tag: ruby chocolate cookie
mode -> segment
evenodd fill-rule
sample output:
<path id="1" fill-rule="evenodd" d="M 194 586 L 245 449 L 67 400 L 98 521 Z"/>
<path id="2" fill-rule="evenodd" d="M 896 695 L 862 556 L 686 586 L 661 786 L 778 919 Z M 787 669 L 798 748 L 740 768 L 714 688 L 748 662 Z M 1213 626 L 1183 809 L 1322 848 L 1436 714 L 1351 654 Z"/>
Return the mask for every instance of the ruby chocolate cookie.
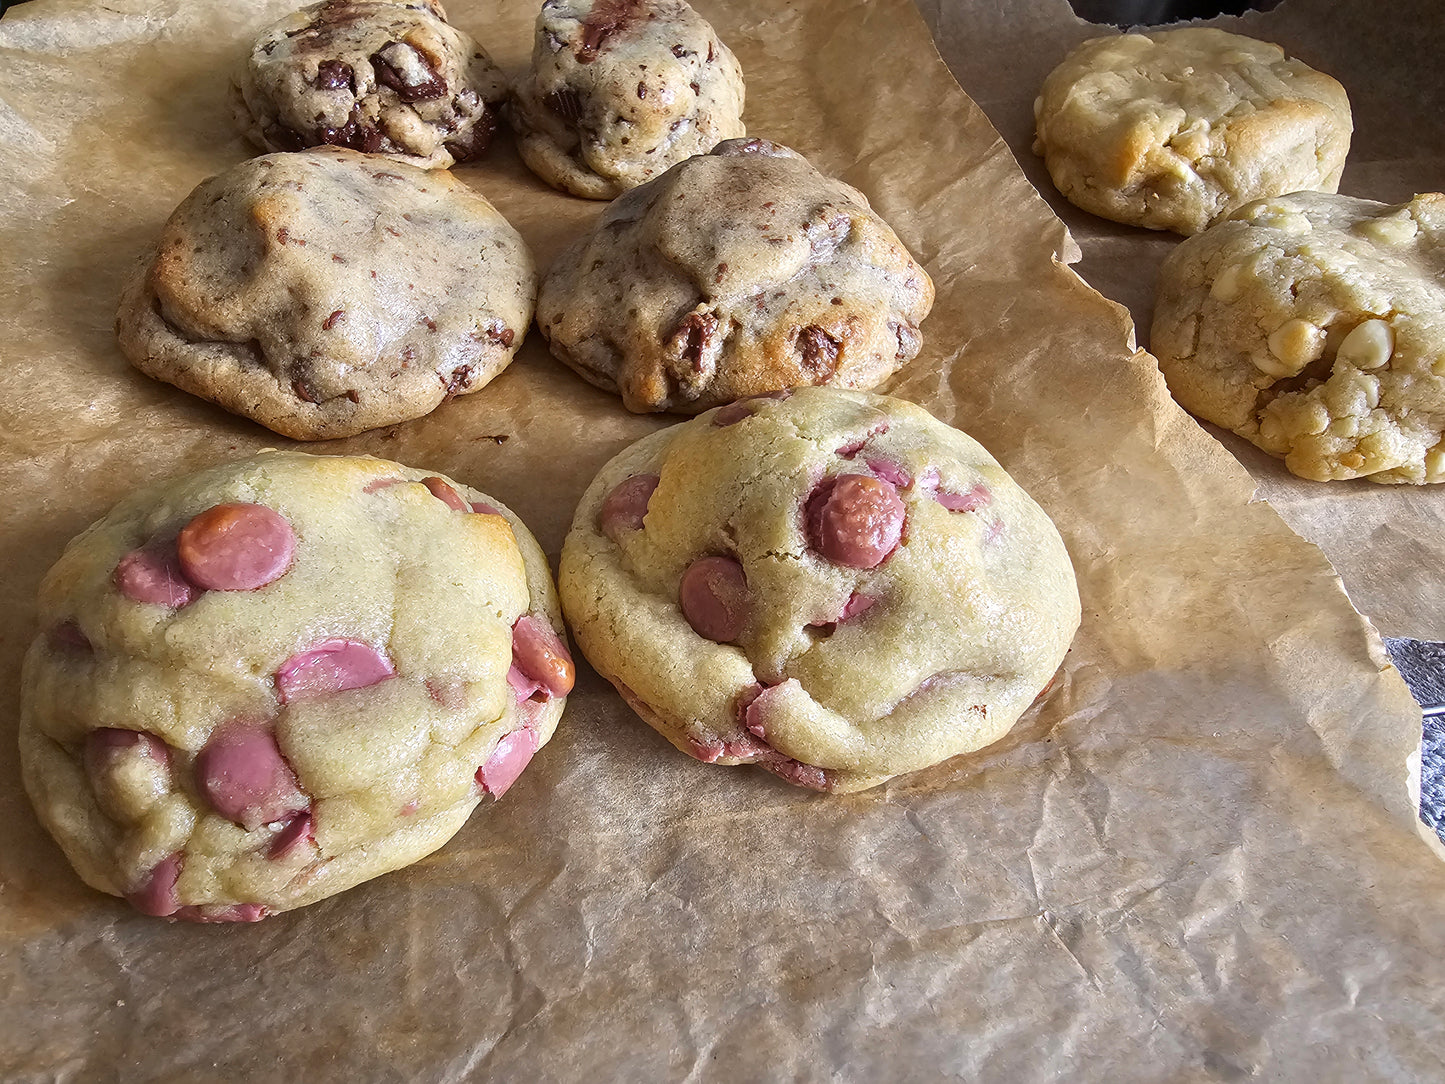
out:
<path id="1" fill-rule="evenodd" d="M 883 396 L 829 389 L 802 389 L 729 405 L 645 438 L 606 464 L 581 502 L 562 554 L 558 585 L 569 621 L 584 655 L 642 717 L 678 748 L 710 764 L 754 763 L 801 787 L 838 792 L 860 790 L 990 744 L 1006 733 L 1052 679 L 1080 622 L 1080 606 L 1073 570 L 1060 536 L 1048 517 L 977 443 L 911 404 Z"/>
<path id="2" fill-rule="evenodd" d="M 372 154 L 385 154 L 424 168 L 443 168 L 478 156 L 489 145 L 507 89 L 501 72 L 474 39 L 449 25 L 439 2 L 375 2 L 371 0 L 330 0 L 301 9 L 261 32 L 231 87 L 237 124 L 252 142 L 267 151 L 293 151 L 321 145 L 341 146 Z"/>
<path id="3" fill-rule="evenodd" d="M 517 86 L 509 111 L 521 155 L 533 172 L 554 187 L 585 198 L 610 199 L 696 154 L 708 153 L 718 142 L 746 134 L 741 118 L 744 90 L 740 65 L 709 24 L 682 0 L 546 0 L 538 17 L 531 70 Z"/>
<path id="4" fill-rule="evenodd" d="M 484 796 L 500 797 L 555 730 L 574 677 L 544 554 L 520 521 L 489 498 L 439 476 L 380 460 L 273 453 L 215 468 L 130 497 L 73 541 L 41 585 L 39 633 L 24 662 L 20 732 L 23 778 L 38 815 L 88 884 L 126 899 L 145 914 L 203 922 L 249 921 L 310 903 L 416 861 L 448 841 Z"/>
<path id="5" fill-rule="evenodd" d="M 344 149 L 324 148 L 297 154 L 274 154 L 246 161 L 200 184 L 168 219 L 154 253 L 138 269 L 123 294 L 116 325 L 120 346 L 135 368 L 297 440 L 327 439 L 421 417 L 447 399 L 480 390 L 509 364 L 530 326 L 536 289 L 535 265 L 523 239 L 487 200 L 445 171 L 429 172 Z"/>
<path id="6" fill-rule="evenodd" d="M 794 151 L 764 139 L 729 140 L 616 199 L 592 230 L 563 253 L 546 273 L 538 299 L 537 322 L 554 355 L 598 387 L 619 393 L 628 410 L 693 413 L 744 397 L 796 386 L 875 387 L 918 354 L 923 341 L 917 327 L 933 306 L 932 280 L 859 191 L 819 172 Z"/>

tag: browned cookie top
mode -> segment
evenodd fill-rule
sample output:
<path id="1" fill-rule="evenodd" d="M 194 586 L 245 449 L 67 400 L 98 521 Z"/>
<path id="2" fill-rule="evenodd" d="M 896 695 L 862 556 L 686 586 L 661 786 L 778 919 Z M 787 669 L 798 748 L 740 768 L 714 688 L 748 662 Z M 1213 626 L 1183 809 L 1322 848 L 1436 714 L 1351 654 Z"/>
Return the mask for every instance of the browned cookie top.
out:
<path id="1" fill-rule="evenodd" d="M 682 0 L 547 0 L 538 16 L 531 72 L 517 87 L 511 114 L 524 161 L 552 186 L 589 198 L 612 198 L 693 155 L 709 151 L 721 140 L 742 136 L 743 83 L 739 64 L 708 23 Z"/>
<path id="2" fill-rule="evenodd" d="M 298 11 L 263 31 L 232 86 L 238 122 L 250 140 L 267 150 L 296 150 L 319 145 L 337 145 L 369 153 L 393 155 L 426 168 L 444 168 L 479 155 L 489 143 L 506 90 L 505 80 L 488 55 L 472 38 L 447 24 L 441 5 L 418 0 L 402 3 L 367 0 L 329 0 Z"/>
<path id="3" fill-rule="evenodd" d="M 251 159 L 203 183 L 177 208 L 163 230 L 155 255 L 135 276 L 122 301 L 117 326 L 122 349 L 137 368 L 299 440 L 336 437 L 421 416 L 446 398 L 480 389 L 509 363 L 529 327 L 536 283 L 533 261 L 522 239 L 489 202 L 445 171 L 429 172 L 339 147 Z"/>
<path id="4" fill-rule="evenodd" d="M 923 342 L 917 326 L 933 305 L 933 287 L 929 277 L 859 191 L 819 173 L 794 151 L 763 139 L 727 140 L 708 155 L 696 156 L 615 200 L 595 228 L 561 255 L 543 280 L 537 320 L 555 355 L 596 385 L 620 393 L 629 410 L 693 413 L 736 399 L 789 387 L 829 384 L 855 388 L 873 388 L 917 354 Z"/>

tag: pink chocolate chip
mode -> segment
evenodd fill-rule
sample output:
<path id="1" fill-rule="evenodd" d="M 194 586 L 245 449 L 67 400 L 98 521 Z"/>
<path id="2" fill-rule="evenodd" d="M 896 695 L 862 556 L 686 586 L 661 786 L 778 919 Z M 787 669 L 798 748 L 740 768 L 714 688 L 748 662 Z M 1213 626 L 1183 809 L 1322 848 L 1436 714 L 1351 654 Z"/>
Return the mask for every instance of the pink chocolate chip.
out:
<path id="1" fill-rule="evenodd" d="M 270 913 L 264 905 L 249 903 L 238 903 L 236 904 L 204 905 L 187 905 L 176 910 L 172 917 L 178 920 L 203 924 L 240 922 L 249 923 L 260 921 Z"/>
<path id="2" fill-rule="evenodd" d="M 974 485 L 967 493 L 961 494 L 940 490 L 934 495 L 938 503 L 951 512 L 970 512 L 987 505 L 991 503 L 991 491 L 984 485 L 980 483 Z"/>
<path id="3" fill-rule="evenodd" d="M 906 488 L 911 484 L 912 478 L 908 471 L 899 464 L 891 460 L 880 457 L 865 456 L 864 461 L 872 472 L 878 477 L 898 488 Z"/>
<path id="4" fill-rule="evenodd" d="M 542 617 L 528 613 L 517 620 L 513 627 L 513 667 L 529 682 L 535 683 L 534 693 L 539 688 L 551 697 L 565 697 L 575 685 L 575 666 L 567 649 L 549 622 Z M 509 680 L 517 692 L 521 691 L 509 672 Z M 528 698 L 519 694 L 519 700 Z"/>
<path id="5" fill-rule="evenodd" d="M 486 502 L 472 502 L 469 507 L 473 513 L 482 514 L 487 514 L 501 516 L 502 514 L 499 509 Z"/>
<path id="6" fill-rule="evenodd" d="M 423 479 L 421 483 L 436 497 L 453 510 L 465 512 L 472 510 L 469 505 L 447 481 L 437 476 L 430 476 Z"/>
<path id="7" fill-rule="evenodd" d="M 684 617 L 699 635 L 719 643 L 732 642 L 743 632 L 751 612 L 751 600 L 743 567 L 734 557 L 712 555 L 700 558 L 692 563 L 682 575 L 679 590 L 679 600 Z"/>
<path id="8" fill-rule="evenodd" d="M 506 735 L 500 740 L 492 754 L 476 774 L 476 780 L 486 794 L 499 798 L 505 793 L 521 774 L 535 754 L 539 746 L 538 737 L 535 731 L 530 728 L 523 728 Z"/>
<path id="9" fill-rule="evenodd" d="M 620 542 L 623 532 L 641 529 L 650 499 L 660 480 L 657 474 L 639 474 L 626 479 L 614 488 L 604 501 L 599 513 L 598 525 L 602 533 L 614 542 Z"/>
<path id="10" fill-rule="evenodd" d="M 901 537 L 905 514 L 904 506 L 893 484 L 869 475 L 846 474 L 823 480 L 805 505 L 805 522 L 810 543 L 826 559 L 841 566 L 859 569 L 876 568 L 896 547 Z"/>
<path id="11" fill-rule="evenodd" d="M 279 699 L 286 703 L 374 685 L 395 676 L 395 667 L 384 653 L 371 645 L 351 639 L 338 638 L 327 640 L 286 660 L 277 671 L 275 677 Z"/>
<path id="12" fill-rule="evenodd" d="M 85 654 L 93 652 L 93 646 L 75 621 L 64 621 L 52 628 L 49 637 L 50 646 L 57 651 L 78 654 Z"/>
<path id="13" fill-rule="evenodd" d="M 293 814 L 273 838 L 267 854 L 268 858 L 274 860 L 286 857 L 299 846 L 314 840 L 313 819 L 310 810 Z"/>
<path id="14" fill-rule="evenodd" d="M 116 565 L 112 579 L 120 593 L 133 601 L 179 609 L 193 601 L 197 592 L 183 574 L 174 540 L 151 542 L 124 555 Z"/>
<path id="15" fill-rule="evenodd" d="M 195 516 L 179 533 L 177 544 L 180 567 L 191 584 L 207 589 L 232 591 L 255 590 L 280 578 L 290 568 L 296 548 L 296 534 L 285 517 L 264 505 L 235 503 L 217 505 Z"/>
<path id="16" fill-rule="evenodd" d="M 132 757 L 147 757 L 163 765 L 170 763 L 169 749 L 165 742 L 154 735 L 139 731 L 115 728 L 100 728 L 90 732 L 87 736 L 82 756 L 82 760 L 88 775 L 94 781 L 101 779 L 123 761 Z"/>
<path id="17" fill-rule="evenodd" d="M 164 859 L 151 870 L 139 886 L 126 894 L 125 898 L 140 913 L 157 917 L 165 917 L 175 914 L 180 907 L 176 887 L 182 864 L 182 856 L 179 851 Z"/>
<path id="18" fill-rule="evenodd" d="M 399 485 L 404 483 L 406 480 L 398 477 L 383 477 L 372 480 L 363 487 L 363 493 L 372 494 L 393 486 Z"/>
<path id="19" fill-rule="evenodd" d="M 759 757 L 757 763 L 764 769 L 797 786 L 812 790 L 825 792 L 831 790 L 832 782 L 826 770 L 813 765 L 809 765 L 775 752 L 770 752 Z"/>
<path id="20" fill-rule="evenodd" d="M 269 729 L 255 724 L 234 722 L 221 727 L 195 758 L 195 774 L 198 789 L 215 811 L 250 831 L 283 818 L 309 805 Z"/>

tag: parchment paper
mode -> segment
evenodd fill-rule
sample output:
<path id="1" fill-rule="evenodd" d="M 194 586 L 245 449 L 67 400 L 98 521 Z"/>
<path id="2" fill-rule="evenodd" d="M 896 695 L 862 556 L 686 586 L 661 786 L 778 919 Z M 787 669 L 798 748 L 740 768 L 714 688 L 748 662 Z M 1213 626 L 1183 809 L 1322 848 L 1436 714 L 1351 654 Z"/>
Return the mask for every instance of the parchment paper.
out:
<path id="1" fill-rule="evenodd" d="M 1276 42 L 1293 55 L 1342 81 L 1350 98 L 1355 128 L 1340 192 L 1394 204 L 1417 193 L 1445 190 L 1445 82 L 1438 65 L 1445 52 L 1445 9 L 1438 0 L 1404 0 L 1386 5 L 1325 0 L 1287 0 L 1272 11 L 1212 19 L 1200 23 Z M 1158 268 L 1180 239 L 1176 235 L 1115 224 L 1073 207 L 1055 190 L 1041 159 L 1033 153 L 1033 101 L 1046 75 L 1078 42 L 1118 30 L 1077 19 L 1066 0 L 918 0 L 946 62 L 1011 147 L 1027 175 L 1080 242 L 1084 257 L 1076 269 L 1095 287 L 1132 310 L 1141 344 L 1147 347 Z M 1445 495 L 1437 487 L 1383 486 L 1363 480 L 1322 484 L 1295 478 L 1280 462 L 1226 431 L 1207 426 L 1251 473 L 1260 491 L 1298 533 L 1320 545 L 1342 576 L 1353 601 L 1385 635 L 1445 640 Z"/>
<path id="2" fill-rule="evenodd" d="M 788 142 L 868 194 L 934 276 L 939 296 L 920 356 L 894 388 L 980 438 L 1057 520 L 1079 571 L 1085 620 L 1055 695 L 992 749 L 856 796 L 810 796 L 754 770 L 700 766 L 670 749 L 585 667 L 557 736 L 500 804 L 479 811 L 446 848 L 410 869 L 255 927 L 169 927 L 84 887 L 36 823 L 20 791 L 14 753 L 0 754 L 0 1078 L 37 1079 L 414 1080 L 883 1080 L 1081 1078 L 1126 1080 L 1431 1078 L 1441 1074 L 1445 931 L 1434 915 L 1445 874 L 1418 832 L 1404 765 L 1419 739 L 1419 713 L 1320 552 L 1287 529 L 1233 458 L 1171 403 L 1148 356 L 1131 354 L 1126 311 L 1095 294 L 1060 262 L 1076 249 L 980 112 L 954 85 L 908 0 L 700 3 L 747 71 L 749 131 Z M 110 330 L 122 277 L 194 184 L 248 154 L 227 121 L 224 74 L 252 33 L 289 3 L 35 0 L 0 21 L 0 478 L 2 748 L 13 750 L 19 659 L 33 629 L 36 584 L 65 541 L 135 484 L 286 442 L 129 370 Z M 416 422 L 313 450 L 371 452 L 454 474 L 513 505 L 555 556 L 581 489 L 608 456 L 666 420 L 636 418 L 550 360 L 535 336 L 496 384 Z M 523 230 L 543 263 L 601 210 L 536 183 L 504 144 L 463 174 Z M 533 4 L 454 2 L 450 15 L 513 68 L 527 55 Z"/>

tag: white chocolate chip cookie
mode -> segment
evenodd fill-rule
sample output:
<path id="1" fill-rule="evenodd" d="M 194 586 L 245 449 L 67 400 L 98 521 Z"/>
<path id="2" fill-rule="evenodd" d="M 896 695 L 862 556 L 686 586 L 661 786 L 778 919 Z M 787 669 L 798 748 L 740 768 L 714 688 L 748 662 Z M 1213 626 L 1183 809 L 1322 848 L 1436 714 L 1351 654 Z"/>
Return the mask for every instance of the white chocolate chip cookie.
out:
<path id="1" fill-rule="evenodd" d="M 719 142 L 746 134 L 741 118 L 745 93 L 739 64 L 708 23 L 682 0 L 546 0 L 538 17 L 531 71 L 517 86 L 509 112 L 523 161 L 546 183 L 574 195 L 606 200 L 655 177 L 686 158 L 709 151 Z"/>
<path id="2" fill-rule="evenodd" d="M 551 577 L 539 546 L 516 517 L 467 487 L 383 460 L 272 452 L 151 488 L 124 501 L 70 544 L 41 587 L 39 632 L 23 671 L 20 740 L 23 780 L 39 817 L 89 885 L 126 898 L 145 914 L 204 922 L 249 921 L 318 900 L 421 858 L 450 839 L 484 795 L 500 797 L 555 729 L 573 680 Z"/>
<path id="3" fill-rule="evenodd" d="M 1374 482 L 1445 482 L 1445 194 L 1425 194 L 1397 207 L 1341 196 L 1301 193 L 1254 203 L 1174 250 L 1162 269 L 1150 343 L 1175 398 L 1192 413 L 1241 435 L 1284 462 L 1292 473 L 1315 480 L 1367 477 Z"/>
<path id="4" fill-rule="evenodd" d="M 905 401 L 865 393 L 806 388 L 731 404 L 645 438 L 609 461 L 586 491 L 565 544 L 558 578 L 563 605 L 582 652 L 638 713 L 680 750 L 711 764 L 755 763 L 802 787 L 839 792 L 859 790 L 986 746 L 1004 735 L 1051 681 L 1080 622 L 1080 603 L 1068 554 L 1051 520 L 976 442 Z"/>
<path id="5" fill-rule="evenodd" d="M 345 149 L 326 148 L 254 158 L 202 183 L 171 215 L 155 251 L 125 289 L 117 322 L 120 346 L 136 368 L 298 440 L 340 437 L 425 415 L 447 398 L 480 390 L 509 364 L 530 326 L 536 290 L 535 264 L 522 238 L 490 203 L 446 171 L 430 172 Z"/>
<path id="6" fill-rule="evenodd" d="M 539 295 L 537 321 L 555 356 L 597 386 L 620 393 L 628 410 L 693 413 L 740 398 L 795 386 L 828 384 L 854 388 L 873 388 L 918 354 L 923 341 L 917 327 L 931 308 L 935 292 L 928 276 L 860 192 L 817 171 L 795 152 L 765 139 L 729 140 L 616 199 L 603 213 L 593 230 L 566 250 L 546 273 Z"/>
<path id="7" fill-rule="evenodd" d="M 384 154 L 424 168 L 444 168 L 476 157 L 489 145 L 508 88 L 499 70 L 475 40 L 446 23 L 441 5 L 433 0 L 382 3 L 377 0 L 327 0 L 296 12 L 261 32 L 233 83 L 233 105 L 239 126 L 251 141 L 266 151 L 294 151 L 321 145 L 341 146 L 372 154 Z"/>
<path id="8" fill-rule="evenodd" d="M 1082 42 L 1047 78 L 1035 104 L 1036 144 L 1059 191 L 1075 206 L 1115 221 L 1190 235 L 1251 200 L 1304 190 L 1335 192 L 1353 132 L 1349 100 L 1338 81 L 1286 56 L 1279 46 L 1214 29 L 1193 27 L 1147 34 L 1132 33 Z"/>

